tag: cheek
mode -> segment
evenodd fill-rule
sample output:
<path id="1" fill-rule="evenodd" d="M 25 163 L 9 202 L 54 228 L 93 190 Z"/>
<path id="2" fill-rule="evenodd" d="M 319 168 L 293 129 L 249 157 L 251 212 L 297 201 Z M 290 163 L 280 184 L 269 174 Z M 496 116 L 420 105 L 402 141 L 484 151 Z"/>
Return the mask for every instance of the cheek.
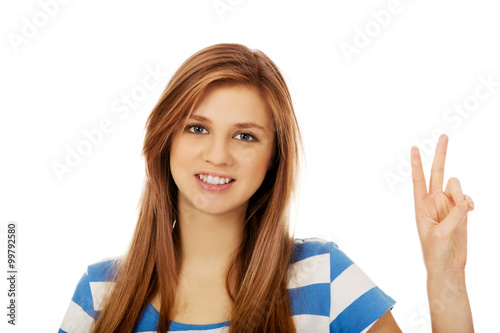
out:
<path id="1" fill-rule="evenodd" d="M 188 154 L 186 149 L 186 145 L 185 140 L 179 140 L 171 146 L 170 155 L 170 166 L 172 175 L 174 179 L 181 180 L 177 178 L 182 174 L 182 170 L 185 169 L 186 165 L 189 164 L 189 159 L 192 154 Z"/>
<path id="2" fill-rule="evenodd" d="M 172 160 L 172 156 L 176 161 L 182 162 L 190 159 L 190 157 L 195 155 L 197 145 L 183 138 L 180 138 L 172 147 L 170 155 Z"/>
<path id="3" fill-rule="evenodd" d="M 243 165 L 252 165 L 256 164 L 256 161 L 262 158 L 262 154 L 259 150 L 259 149 L 253 147 L 249 147 L 249 148 L 239 150 L 237 153 L 238 158 L 238 162 Z"/>
<path id="4" fill-rule="evenodd" d="M 267 170 L 268 163 L 270 159 L 271 153 L 272 152 L 267 149 L 248 148 L 248 149 L 243 150 L 238 153 L 238 164 L 242 169 L 246 169 L 248 173 L 249 172 L 256 173 L 256 172 L 264 174 Z"/>
<path id="5" fill-rule="evenodd" d="M 240 161 L 246 161 L 253 164 L 257 161 L 260 163 L 265 160 L 269 160 L 272 154 L 273 147 L 271 143 L 265 141 L 256 145 L 248 144 L 238 148 L 237 154 Z"/>

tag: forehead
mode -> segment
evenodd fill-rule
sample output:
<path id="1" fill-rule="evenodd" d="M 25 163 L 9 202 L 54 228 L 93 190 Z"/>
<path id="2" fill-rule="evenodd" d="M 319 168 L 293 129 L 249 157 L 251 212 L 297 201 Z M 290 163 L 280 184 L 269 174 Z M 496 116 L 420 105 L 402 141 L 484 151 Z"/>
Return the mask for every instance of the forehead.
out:
<path id="1" fill-rule="evenodd" d="M 194 109 L 191 116 L 202 116 L 216 122 L 230 125 L 237 123 L 253 122 L 260 125 L 270 131 L 274 131 L 274 128 L 271 111 L 269 107 L 256 88 L 247 86 L 238 85 L 234 86 L 223 85 L 221 86 L 210 86 L 205 92 L 200 102 Z"/>

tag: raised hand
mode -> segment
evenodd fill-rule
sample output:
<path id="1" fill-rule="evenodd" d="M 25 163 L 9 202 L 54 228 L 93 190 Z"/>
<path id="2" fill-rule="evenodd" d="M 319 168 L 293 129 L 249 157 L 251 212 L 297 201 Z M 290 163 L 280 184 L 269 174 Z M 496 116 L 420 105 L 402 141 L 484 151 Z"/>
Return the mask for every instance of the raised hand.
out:
<path id="1" fill-rule="evenodd" d="M 455 271 L 464 271 L 467 257 L 467 225 L 468 211 L 475 209 L 471 198 L 463 193 L 459 180 L 453 177 L 449 179 L 445 191 L 442 190 L 443 184 L 445 162 L 447 150 L 448 138 L 447 134 L 442 134 L 439 138 L 431 171 L 430 184 L 428 193 L 419 150 L 414 145 L 411 149 L 411 159 L 416 221 L 423 252 L 424 261 L 428 274 L 437 275 Z"/>
<path id="2" fill-rule="evenodd" d="M 424 261 L 427 271 L 427 290 L 430 308 L 432 332 L 437 333 L 447 332 L 462 333 L 474 332 L 472 315 L 465 282 L 465 268 L 467 257 L 467 224 L 468 212 L 474 209 L 473 200 L 468 196 L 463 194 L 459 180 L 453 177 L 449 179 L 444 193 L 442 190 L 448 139 L 447 135 L 442 134 L 438 141 L 430 176 L 429 193 L 427 189 L 419 151 L 415 146 L 411 148 L 412 174 L 414 189 L 415 211 L 417 227 L 422 247 Z"/>

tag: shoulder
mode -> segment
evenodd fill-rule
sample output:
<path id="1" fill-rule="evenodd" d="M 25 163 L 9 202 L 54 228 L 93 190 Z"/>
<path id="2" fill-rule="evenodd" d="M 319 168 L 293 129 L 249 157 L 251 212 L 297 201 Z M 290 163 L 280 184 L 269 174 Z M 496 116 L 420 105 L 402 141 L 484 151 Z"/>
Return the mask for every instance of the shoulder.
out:
<path id="1" fill-rule="evenodd" d="M 303 285 L 312 281 L 299 281 L 306 279 L 313 279 L 319 282 L 326 283 L 331 283 L 342 273 L 355 263 L 344 253 L 340 250 L 338 245 L 334 241 L 329 241 L 319 238 L 295 238 L 291 262 L 291 270 L 299 280 L 298 283 Z"/>
<path id="2" fill-rule="evenodd" d="M 111 279 L 116 268 L 123 256 L 102 259 L 87 266 L 85 270 L 77 284 L 60 328 L 60 332 L 79 332 L 84 328 L 89 328 L 93 321 L 99 314 L 101 310 L 100 304 L 106 292 L 114 283 Z"/>
<path id="3" fill-rule="evenodd" d="M 294 248 L 292 256 L 292 262 L 296 262 L 307 258 L 320 255 L 329 254 L 333 255 L 336 259 L 345 261 L 349 264 L 353 262 L 340 250 L 338 245 L 334 242 L 325 240 L 321 238 L 294 238 Z"/>
<path id="4" fill-rule="evenodd" d="M 102 309 L 100 305 L 107 291 L 114 286 L 115 280 L 113 279 L 115 271 L 123 258 L 123 256 L 117 256 L 115 257 L 108 257 L 88 265 L 85 273 L 82 278 L 84 284 L 82 287 L 87 293 L 86 297 L 92 300 L 92 312 L 98 312 Z"/>
<path id="5" fill-rule="evenodd" d="M 323 327 L 328 326 L 331 332 L 355 331 L 364 332 L 381 316 L 395 304 L 394 300 L 380 289 L 374 283 L 339 247 L 335 242 L 317 238 L 306 238 L 302 239 L 294 239 L 294 246 L 289 273 L 289 291 L 291 296 L 294 315 L 301 314 L 315 314 L 316 319 L 320 316 L 325 316 L 325 322 Z"/>
<path id="6" fill-rule="evenodd" d="M 87 266 L 85 274 L 89 277 L 89 282 L 110 282 L 114 273 L 116 269 L 123 259 L 123 255 L 111 257 L 104 258 Z"/>
<path id="7" fill-rule="evenodd" d="M 85 305 L 92 313 L 95 309 L 95 301 L 102 298 L 105 287 L 109 286 L 109 284 L 115 284 L 112 280 L 113 274 L 115 272 L 116 268 L 123 256 L 117 256 L 115 257 L 110 257 L 102 259 L 87 266 L 86 269 L 77 285 L 73 298 L 74 302 L 80 305 Z M 85 304 L 90 299 L 92 299 L 94 304 Z"/>

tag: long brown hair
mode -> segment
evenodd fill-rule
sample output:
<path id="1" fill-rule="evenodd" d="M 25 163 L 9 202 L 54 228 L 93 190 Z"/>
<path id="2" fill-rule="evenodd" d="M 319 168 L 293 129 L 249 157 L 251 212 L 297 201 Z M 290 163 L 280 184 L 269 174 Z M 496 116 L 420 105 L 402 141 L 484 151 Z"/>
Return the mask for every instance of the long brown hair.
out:
<path id="1" fill-rule="evenodd" d="M 172 222 L 177 219 L 177 187 L 171 175 L 169 156 L 172 140 L 185 123 L 208 87 L 219 84 L 240 85 L 256 88 L 271 110 L 276 131 L 272 166 L 256 193 L 250 198 L 244 223 L 243 240 L 229 267 L 226 279 L 226 288 L 233 304 L 230 320 L 229 332 L 295 332 L 289 297 L 287 293 L 288 273 L 293 247 L 293 237 L 289 234 L 290 201 L 295 198 L 302 147 L 302 141 L 289 92 L 284 79 L 277 67 L 263 52 L 238 44 L 223 43 L 210 46 L 199 51 L 187 59 L 173 75 L 147 120 L 146 131 L 142 153 L 146 164 L 146 179 L 139 205 L 140 210 L 136 227 L 128 251 L 117 264 L 112 280 L 116 281 L 102 303 L 102 311 L 93 328 L 92 333 L 131 332 L 140 315 L 156 293 L 160 294 L 161 306 L 157 333 L 167 332 L 170 326 L 181 260 L 181 249 L 179 228 L 172 229 Z M 236 281 L 234 286 L 230 281 Z"/>

